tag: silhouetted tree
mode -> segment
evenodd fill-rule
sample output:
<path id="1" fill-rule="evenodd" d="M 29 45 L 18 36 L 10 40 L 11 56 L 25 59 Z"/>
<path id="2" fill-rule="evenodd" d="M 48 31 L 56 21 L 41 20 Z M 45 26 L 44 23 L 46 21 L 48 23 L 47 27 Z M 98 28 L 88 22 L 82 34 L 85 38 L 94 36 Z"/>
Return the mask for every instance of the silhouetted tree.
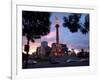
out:
<path id="1" fill-rule="evenodd" d="M 50 23 L 49 19 L 50 17 L 50 13 L 48 12 L 44 12 L 30 11 L 22 11 L 22 27 L 23 25 L 22 30 L 22 35 L 25 36 L 26 36 L 27 40 L 27 46 L 29 46 L 29 42 L 31 41 L 34 42 L 35 40 L 33 39 L 41 38 L 41 36 L 47 35 L 50 31 Z M 27 52 L 26 67 L 27 67 L 28 54 L 29 50 L 25 51 Z"/>
<path id="2" fill-rule="evenodd" d="M 63 26 L 68 28 L 71 32 L 77 32 L 79 30 L 84 34 L 86 34 L 89 30 L 89 14 L 73 13 L 68 16 L 63 18 L 64 21 Z M 84 14 L 85 18 L 84 19 L 82 23 L 81 18 Z"/>

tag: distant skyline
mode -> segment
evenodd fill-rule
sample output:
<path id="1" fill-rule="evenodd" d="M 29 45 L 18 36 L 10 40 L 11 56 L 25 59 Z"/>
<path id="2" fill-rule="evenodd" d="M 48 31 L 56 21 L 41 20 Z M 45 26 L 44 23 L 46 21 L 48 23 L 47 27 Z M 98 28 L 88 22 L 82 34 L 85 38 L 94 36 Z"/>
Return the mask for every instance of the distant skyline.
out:
<path id="1" fill-rule="evenodd" d="M 89 31 L 87 34 L 83 34 L 79 31 L 74 33 L 70 32 L 70 30 L 66 27 L 65 29 L 62 24 L 63 22 L 63 17 L 66 16 L 70 15 L 70 13 L 65 13 L 53 12 L 51 13 L 50 22 L 51 22 L 50 29 L 50 33 L 48 35 L 44 36 L 41 37 L 41 39 L 37 39 L 36 38 L 35 43 L 30 42 L 30 49 L 29 54 L 32 54 L 30 53 L 35 52 L 37 47 L 39 47 L 42 41 L 47 41 L 49 46 L 52 46 L 50 45 L 56 41 L 56 37 L 55 24 L 55 16 L 57 16 L 59 20 L 59 26 L 60 24 L 59 31 L 59 37 L 60 43 L 67 44 L 68 48 L 71 49 L 72 49 L 72 48 L 76 50 L 76 52 L 83 48 L 84 49 L 88 51 L 89 49 Z M 25 37 L 26 36 L 21 37 L 23 38 L 22 41 L 22 46 L 24 46 L 25 45 L 27 41 Z M 82 14 L 81 21 L 80 19 L 81 23 L 84 23 L 84 16 L 87 14 Z"/>

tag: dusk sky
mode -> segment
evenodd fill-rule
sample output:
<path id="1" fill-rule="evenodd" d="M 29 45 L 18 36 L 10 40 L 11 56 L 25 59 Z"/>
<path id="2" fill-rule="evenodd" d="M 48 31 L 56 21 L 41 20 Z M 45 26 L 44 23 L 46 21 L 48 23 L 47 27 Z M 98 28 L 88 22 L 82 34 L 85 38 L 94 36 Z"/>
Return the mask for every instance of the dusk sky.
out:
<path id="1" fill-rule="evenodd" d="M 51 46 L 52 43 L 56 42 L 56 33 L 55 29 L 56 31 L 55 24 L 55 20 L 56 22 L 55 17 L 56 15 L 58 18 L 60 27 L 59 28 L 59 39 L 60 37 L 59 41 L 60 43 L 67 44 L 68 48 L 70 49 L 74 48 L 72 49 L 75 49 L 75 51 L 78 51 L 83 48 L 83 49 L 88 50 L 89 50 L 89 33 L 85 34 L 83 34 L 79 31 L 74 33 L 70 32 L 70 30 L 66 27 L 65 29 L 62 24 L 63 22 L 63 18 L 64 16 L 68 16 L 70 14 L 68 13 L 62 13 L 56 12 L 52 12 L 51 15 L 50 19 L 51 23 L 50 28 L 50 33 L 48 35 L 44 36 L 40 39 L 36 39 L 35 42 L 35 43 L 30 42 L 30 52 L 28 53 L 32 54 L 31 53 L 36 51 L 36 48 L 40 46 L 42 40 L 43 41 L 47 41 L 49 46 Z M 22 39 L 23 47 L 25 45 L 27 40 L 26 41 L 26 37 L 23 36 L 22 38 L 24 39 Z M 81 23 L 84 23 L 84 16 L 87 14 L 83 14 L 81 18 Z"/>

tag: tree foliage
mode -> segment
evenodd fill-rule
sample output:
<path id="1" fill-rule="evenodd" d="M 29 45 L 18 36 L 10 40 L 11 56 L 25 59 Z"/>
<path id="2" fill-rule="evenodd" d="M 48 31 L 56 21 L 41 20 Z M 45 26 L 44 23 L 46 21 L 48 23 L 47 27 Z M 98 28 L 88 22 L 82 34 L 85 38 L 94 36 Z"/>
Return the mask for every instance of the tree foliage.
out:
<path id="1" fill-rule="evenodd" d="M 65 15 L 63 19 L 64 20 L 64 23 L 63 24 L 64 27 L 67 27 L 71 32 L 77 32 L 79 29 L 83 34 L 86 34 L 89 31 L 89 14 L 72 13 L 72 14 L 70 14 L 69 16 L 66 17 Z M 81 18 L 83 15 L 85 16 L 83 22 L 81 21 Z M 84 23 L 83 23 L 84 22 Z"/>
<path id="2" fill-rule="evenodd" d="M 50 23 L 49 19 L 50 17 L 50 13 L 48 12 L 40 12 L 34 11 L 36 12 L 30 11 L 22 11 L 22 23 L 23 27 L 22 31 L 23 33 L 21 34 L 27 37 L 27 39 L 28 39 L 32 41 L 34 41 L 34 39 L 38 38 L 42 38 L 40 37 L 46 35 L 50 32 Z"/>

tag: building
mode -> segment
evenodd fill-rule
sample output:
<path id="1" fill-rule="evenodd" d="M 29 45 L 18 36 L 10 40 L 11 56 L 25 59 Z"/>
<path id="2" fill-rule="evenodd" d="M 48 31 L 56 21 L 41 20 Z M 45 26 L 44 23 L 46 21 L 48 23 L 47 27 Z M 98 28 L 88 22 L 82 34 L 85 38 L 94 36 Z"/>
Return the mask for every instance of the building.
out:
<path id="1" fill-rule="evenodd" d="M 36 53 L 38 57 L 50 56 L 49 55 L 51 51 L 51 49 L 48 45 L 48 42 L 47 41 L 43 41 L 42 43 L 41 41 L 41 46 L 39 47 L 37 47 Z"/>

